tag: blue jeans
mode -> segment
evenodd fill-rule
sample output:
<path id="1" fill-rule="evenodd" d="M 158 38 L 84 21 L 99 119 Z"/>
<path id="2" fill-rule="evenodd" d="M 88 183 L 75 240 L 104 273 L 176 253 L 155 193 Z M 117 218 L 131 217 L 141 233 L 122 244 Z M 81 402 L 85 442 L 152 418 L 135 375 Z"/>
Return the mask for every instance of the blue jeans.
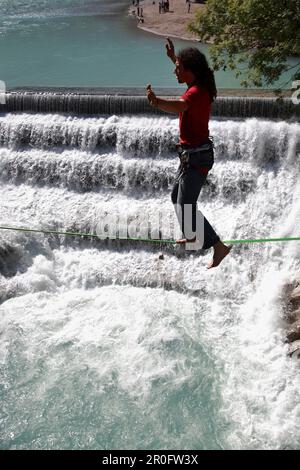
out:
<path id="1" fill-rule="evenodd" d="M 197 200 L 201 190 L 206 180 L 207 175 L 200 173 L 196 168 L 189 168 L 185 169 L 180 163 L 176 176 L 174 185 L 172 190 L 171 197 L 180 226 L 184 238 L 190 239 L 191 230 L 195 236 L 198 231 L 197 228 L 197 220 L 203 222 L 202 230 L 204 231 L 202 239 L 204 238 L 202 249 L 208 249 L 217 243 L 220 239 L 208 221 L 197 208 Z M 187 224 L 187 219 L 185 216 L 185 211 L 188 207 L 191 214 L 191 218 Z"/>

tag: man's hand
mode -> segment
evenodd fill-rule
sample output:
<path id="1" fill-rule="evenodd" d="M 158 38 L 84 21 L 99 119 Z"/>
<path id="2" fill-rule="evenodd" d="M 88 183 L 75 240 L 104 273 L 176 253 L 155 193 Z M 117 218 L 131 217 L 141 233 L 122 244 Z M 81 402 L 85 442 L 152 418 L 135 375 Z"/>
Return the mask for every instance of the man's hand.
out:
<path id="1" fill-rule="evenodd" d="M 151 87 L 151 84 L 148 84 L 146 89 L 147 91 L 147 97 L 150 104 L 151 105 L 154 107 L 157 107 L 158 103 L 157 97 L 156 96 Z"/>
<path id="2" fill-rule="evenodd" d="M 149 102 L 153 107 L 158 108 L 164 111 L 172 113 L 178 113 L 186 111 L 188 109 L 188 105 L 186 101 L 182 99 L 169 100 L 161 98 L 156 97 L 156 96 L 151 87 L 151 84 L 148 84 L 146 88 L 147 92 L 147 97 Z"/>
<path id="3" fill-rule="evenodd" d="M 174 64 L 176 61 L 176 57 L 174 45 L 171 39 L 167 37 L 167 41 L 166 45 L 167 55 L 173 62 Z"/>

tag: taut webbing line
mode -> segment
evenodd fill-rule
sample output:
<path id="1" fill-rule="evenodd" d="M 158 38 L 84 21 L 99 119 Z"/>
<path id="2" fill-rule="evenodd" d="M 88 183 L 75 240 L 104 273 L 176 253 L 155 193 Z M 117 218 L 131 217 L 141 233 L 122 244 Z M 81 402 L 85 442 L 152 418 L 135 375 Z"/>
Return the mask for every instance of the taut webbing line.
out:
<path id="1" fill-rule="evenodd" d="M 89 237 L 96 238 L 100 240 L 117 240 L 140 241 L 152 243 L 171 244 L 177 243 L 175 240 L 165 239 L 150 239 L 146 238 L 122 237 L 115 238 L 103 237 L 102 238 L 96 234 L 90 233 L 72 232 L 68 232 L 52 230 L 34 229 L 19 227 L 0 226 L 0 230 L 5 230 L 27 232 L 62 235 L 71 236 Z M 279 238 L 269 238 L 251 239 L 229 240 L 224 240 L 223 243 L 232 244 L 240 244 L 261 243 L 287 241 L 299 241 L 300 237 L 283 237 Z"/>

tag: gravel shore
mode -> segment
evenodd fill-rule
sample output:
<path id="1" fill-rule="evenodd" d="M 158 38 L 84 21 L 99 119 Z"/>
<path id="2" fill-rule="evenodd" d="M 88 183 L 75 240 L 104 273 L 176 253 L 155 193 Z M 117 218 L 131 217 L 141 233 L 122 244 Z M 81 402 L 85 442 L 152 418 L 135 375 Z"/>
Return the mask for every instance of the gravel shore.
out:
<path id="1" fill-rule="evenodd" d="M 189 40 L 199 41 L 197 36 L 187 31 L 187 24 L 193 19 L 195 11 L 205 8 L 205 4 L 190 4 L 190 12 L 188 12 L 188 3 L 184 0 L 169 0 L 169 11 L 165 12 L 159 13 L 159 0 L 140 0 L 139 5 L 139 9 L 131 3 L 129 10 L 129 14 L 135 16 L 138 22 L 138 28 L 163 36 L 167 36 Z"/>

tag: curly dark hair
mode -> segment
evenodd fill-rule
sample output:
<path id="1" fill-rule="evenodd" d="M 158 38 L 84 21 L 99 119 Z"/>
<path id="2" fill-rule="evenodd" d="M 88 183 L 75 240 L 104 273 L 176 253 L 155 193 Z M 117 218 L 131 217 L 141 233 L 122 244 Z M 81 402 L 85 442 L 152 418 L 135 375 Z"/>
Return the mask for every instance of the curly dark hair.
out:
<path id="1" fill-rule="evenodd" d="M 181 49 L 176 55 L 183 65 L 184 69 L 189 70 L 195 75 L 197 83 L 201 86 L 207 89 L 212 103 L 216 99 L 217 95 L 217 90 L 213 70 L 209 66 L 205 55 L 196 48 L 195 47 Z"/>

